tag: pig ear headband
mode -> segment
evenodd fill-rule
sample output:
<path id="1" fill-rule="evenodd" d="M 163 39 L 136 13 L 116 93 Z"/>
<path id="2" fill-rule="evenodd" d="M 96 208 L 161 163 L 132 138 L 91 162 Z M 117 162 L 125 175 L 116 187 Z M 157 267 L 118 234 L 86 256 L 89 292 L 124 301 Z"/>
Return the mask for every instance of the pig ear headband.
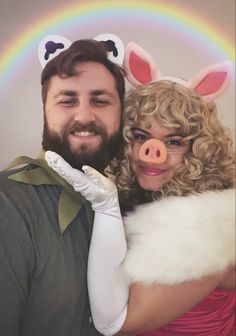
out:
<path id="1" fill-rule="evenodd" d="M 142 48 L 131 41 L 126 47 L 124 59 L 124 66 L 126 70 L 128 81 L 135 86 L 146 84 L 150 82 L 164 80 L 170 80 L 181 84 L 199 94 L 204 100 L 209 101 L 214 100 L 223 94 L 228 87 L 231 79 L 232 71 L 232 63 L 229 61 L 225 61 L 212 64 L 203 69 L 191 79 L 187 81 L 179 78 L 163 76 L 160 71 L 155 60 Z"/>
<path id="2" fill-rule="evenodd" d="M 41 66 L 44 68 L 48 61 L 52 59 L 64 50 L 70 47 L 72 43 L 70 40 L 63 36 L 57 35 L 50 35 L 41 40 L 38 49 L 38 55 Z M 108 59 L 117 64 L 122 65 L 124 58 L 124 46 L 122 42 L 116 35 L 112 34 L 102 34 L 95 37 L 94 39 L 101 42 L 105 45 L 107 51 Z"/>

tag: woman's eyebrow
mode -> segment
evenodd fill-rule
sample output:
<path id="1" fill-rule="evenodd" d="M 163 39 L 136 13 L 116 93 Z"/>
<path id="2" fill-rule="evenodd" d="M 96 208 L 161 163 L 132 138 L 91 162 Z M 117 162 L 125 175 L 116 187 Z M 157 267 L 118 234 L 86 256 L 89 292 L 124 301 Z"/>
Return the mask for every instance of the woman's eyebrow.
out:
<path id="1" fill-rule="evenodd" d="M 165 137 L 169 138 L 167 137 L 173 137 L 178 136 L 179 137 L 183 137 L 183 135 L 179 133 L 170 133 L 172 134 L 167 134 Z"/>
<path id="2" fill-rule="evenodd" d="M 149 132 L 142 129 L 138 127 L 134 127 L 130 129 L 133 131 L 139 131 L 148 135 L 149 133 Z"/>

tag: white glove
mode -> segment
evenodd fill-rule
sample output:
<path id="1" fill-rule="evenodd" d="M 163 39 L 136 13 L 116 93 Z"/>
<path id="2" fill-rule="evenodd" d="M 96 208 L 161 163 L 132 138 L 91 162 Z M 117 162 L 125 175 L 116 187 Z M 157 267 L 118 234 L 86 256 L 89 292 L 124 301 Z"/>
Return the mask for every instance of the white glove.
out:
<path id="1" fill-rule="evenodd" d="M 120 211 L 118 198 L 117 191 L 115 184 L 109 179 L 104 176 L 98 172 L 94 168 L 87 166 L 83 166 L 82 168 L 85 174 L 76 169 L 72 168 L 60 155 L 56 153 L 48 150 L 45 154 L 45 158 L 49 166 L 57 172 L 66 181 L 73 186 L 74 190 L 80 192 L 87 200 L 91 202 L 93 210 L 99 212 L 103 213 L 105 212 L 120 218 Z"/>
<path id="2" fill-rule="evenodd" d="M 75 191 L 79 191 L 87 200 L 91 202 L 95 214 L 93 232 L 90 247 L 88 263 L 88 286 L 91 309 L 94 324 L 98 331 L 107 336 L 115 335 L 121 328 L 125 320 L 127 313 L 128 291 L 128 283 L 122 276 L 119 267 L 126 254 L 127 248 L 123 224 L 120 212 L 117 190 L 113 182 L 89 166 L 83 166 L 83 170 L 85 174 L 73 168 L 63 159 L 56 153 L 47 150 L 45 157 L 50 167 L 56 171 L 59 175 L 72 185 Z"/>

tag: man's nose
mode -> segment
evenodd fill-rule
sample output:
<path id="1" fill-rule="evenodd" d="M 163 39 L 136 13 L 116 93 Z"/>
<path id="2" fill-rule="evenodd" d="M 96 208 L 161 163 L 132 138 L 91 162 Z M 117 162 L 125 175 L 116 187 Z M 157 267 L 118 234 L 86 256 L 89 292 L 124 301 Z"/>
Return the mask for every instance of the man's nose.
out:
<path id="1" fill-rule="evenodd" d="M 139 151 L 139 159 L 144 162 L 151 163 L 155 163 L 160 164 L 166 161 L 167 157 L 167 152 L 165 144 L 161 141 L 156 139 L 149 139 L 142 145 Z"/>
<path id="2" fill-rule="evenodd" d="M 89 123 L 93 121 L 95 121 L 96 117 L 94 113 L 93 108 L 89 103 L 85 102 L 81 101 L 83 102 L 80 102 L 79 106 L 77 106 L 74 116 L 74 120 L 80 122 L 81 124 L 85 124 Z"/>

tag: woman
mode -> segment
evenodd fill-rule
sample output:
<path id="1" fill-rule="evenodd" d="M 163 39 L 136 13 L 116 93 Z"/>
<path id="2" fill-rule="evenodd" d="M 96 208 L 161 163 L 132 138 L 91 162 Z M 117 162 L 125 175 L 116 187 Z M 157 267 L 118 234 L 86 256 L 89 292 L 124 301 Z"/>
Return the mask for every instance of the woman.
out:
<path id="1" fill-rule="evenodd" d="M 111 181 L 99 175 L 90 167 L 84 167 L 86 176 L 68 166 L 61 158 L 51 152 L 46 157 L 50 166 L 60 174 L 91 202 L 95 213 L 94 229 L 91 243 L 88 274 L 88 282 L 92 313 L 95 325 L 103 335 L 134 335 L 141 334 L 146 336 L 181 335 L 210 335 L 232 336 L 234 331 L 234 264 L 234 221 L 233 217 L 234 157 L 231 140 L 217 118 L 216 105 L 212 102 L 206 102 L 197 94 L 180 84 L 163 80 L 142 86 L 129 92 L 126 99 L 124 130 L 125 142 L 123 152 L 110 167 L 110 173 L 114 174 L 116 184 L 120 195 L 121 207 L 127 214 L 124 219 L 128 247 L 127 251 L 115 186 Z"/>

